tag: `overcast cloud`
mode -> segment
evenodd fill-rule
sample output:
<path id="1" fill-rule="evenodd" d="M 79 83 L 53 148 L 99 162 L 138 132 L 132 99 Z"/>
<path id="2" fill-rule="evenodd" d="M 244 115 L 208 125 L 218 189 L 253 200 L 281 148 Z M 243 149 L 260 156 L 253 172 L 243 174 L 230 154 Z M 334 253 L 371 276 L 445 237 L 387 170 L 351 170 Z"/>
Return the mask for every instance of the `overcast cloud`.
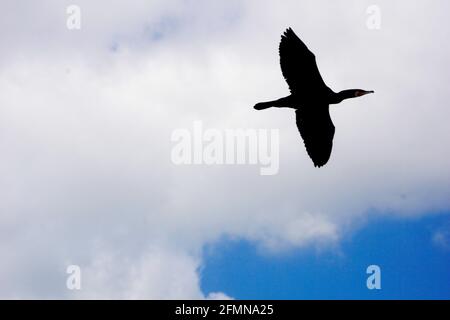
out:
<path id="1" fill-rule="evenodd" d="M 450 209 L 449 121 L 449 23 L 447 17 L 450 7 L 448 1 L 376 1 L 382 12 L 381 30 L 368 30 L 366 9 L 373 1 L 282 1 L 181 1 L 40 1 L 2 1 L 0 16 L 0 257 L 0 298 L 205 298 L 209 293 L 200 291 L 202 247 L 225 236 L 250 240 L 273 254 L 287 249 L 300 250 L 306 246 L 337 248 L 341 238 L 365 222 L 369 214 L 400 216 L 405 219 Z M 336 91 L 348 88 L 375 90 L 375 94 L 333 106 L 331 113 L 336 127 L 335 146 L 329 165 L 316 170 L 307 156 L 296 127 L 293 110 L 253 111 L 254 103 L 289 94 L 279 68 L 277 47 L 282 31 L 290 25 L 316 55 L 319 67 L 327 84 Z M 259 176 L 259 166 L 176 166 L 170 161 L 172 131 L 178 128 L 191 129 L 194 120 L 201 120 L 205 127 L 222 130 L 230 128 L 280 129 L 280 166 L 278 176 Z M 71 291 L 66 288 L 66 267 L 72 263 L 82 267 L 82 291 Z M 71 3 L 81 7 L 82 30 L 68 31 L 66 9 Z M 209 297 L 224 297 L 221 292 Z"/>

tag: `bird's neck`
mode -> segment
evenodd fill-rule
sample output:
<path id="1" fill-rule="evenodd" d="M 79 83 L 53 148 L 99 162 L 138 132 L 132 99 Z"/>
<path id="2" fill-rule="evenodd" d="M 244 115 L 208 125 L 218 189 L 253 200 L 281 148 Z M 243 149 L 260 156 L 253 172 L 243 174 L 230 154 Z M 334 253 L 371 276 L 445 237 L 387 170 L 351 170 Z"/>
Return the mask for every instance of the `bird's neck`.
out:
<path id="1" fill-rule="evenodd" d="M 351 89 L 347 90 L 344 90 L 337 93 L 332 94 L 330 98 L 330 104 L 336 104 L 341 102 L 346 99 L 353 98 L 357 95 L 354 94 L 357 92 L 357 89 Z"/>

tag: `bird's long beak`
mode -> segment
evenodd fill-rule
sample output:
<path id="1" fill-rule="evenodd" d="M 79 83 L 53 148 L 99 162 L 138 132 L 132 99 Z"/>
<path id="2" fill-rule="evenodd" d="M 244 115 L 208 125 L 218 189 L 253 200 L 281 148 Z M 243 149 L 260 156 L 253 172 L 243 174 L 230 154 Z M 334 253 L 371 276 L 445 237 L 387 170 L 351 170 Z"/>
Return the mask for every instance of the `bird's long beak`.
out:
<path id="1" fill-rule="evenodd" d="M 369 91 L 361 90 L 357 92 L 356 97 L 359 97 L 367 94 L 374 93 L 374 91 L 373 90 Z"/>

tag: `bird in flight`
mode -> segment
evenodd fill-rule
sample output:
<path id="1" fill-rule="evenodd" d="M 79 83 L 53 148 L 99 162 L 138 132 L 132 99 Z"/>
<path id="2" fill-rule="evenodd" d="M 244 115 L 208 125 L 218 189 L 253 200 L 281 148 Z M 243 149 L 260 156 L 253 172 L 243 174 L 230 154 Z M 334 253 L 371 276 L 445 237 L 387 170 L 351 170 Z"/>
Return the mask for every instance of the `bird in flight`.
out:
<path id="1" fill-rule="evenodd" d="M 320 74 L 316 62 L 315 56 L 300 39 L 290 27 L 282 35 L 279 47 L 280 62 L 282 73 L 289 87 L 291 94 L 286 97 L 272 101 L 258 103 L 253 107 L 258 110 L 266 109 L 272 107 L 286 107 L 296 109 L 296 123 L 301 136 L 303 139 L 307 152 L 316 167 L 321 167 L 327 163 L 331 154 L 335 128 L 330 116 L 329 109 L 329 104 L 337 104 L 345 99 L 358 97 L 375 92 L 358 89 L 354 89 L 344 90 L 336 93 L 326 85 Z"/>

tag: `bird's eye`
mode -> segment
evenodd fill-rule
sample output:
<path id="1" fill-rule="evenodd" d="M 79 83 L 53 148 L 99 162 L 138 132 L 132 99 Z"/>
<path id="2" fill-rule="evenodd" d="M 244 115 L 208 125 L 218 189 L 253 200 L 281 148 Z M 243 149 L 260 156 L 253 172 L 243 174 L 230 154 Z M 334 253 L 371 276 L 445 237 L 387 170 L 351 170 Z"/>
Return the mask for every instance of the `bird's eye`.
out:
<path id="1" fill-rule="evenodd" d="M 361 96 L 361 91 L 356 91 L 355 93 L 355 97 L 357 97 Z"/>

